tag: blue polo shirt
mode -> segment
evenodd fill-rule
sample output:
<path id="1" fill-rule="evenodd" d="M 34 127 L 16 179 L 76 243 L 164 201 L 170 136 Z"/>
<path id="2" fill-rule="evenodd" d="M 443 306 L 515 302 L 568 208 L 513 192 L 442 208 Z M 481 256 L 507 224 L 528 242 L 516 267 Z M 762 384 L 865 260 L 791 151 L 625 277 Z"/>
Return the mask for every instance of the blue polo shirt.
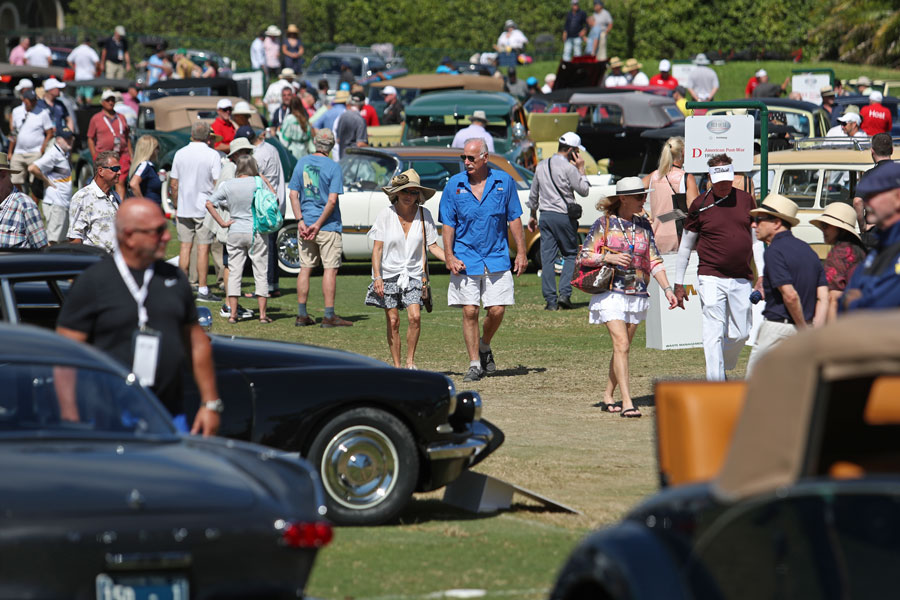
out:
<path id="1" fill-rule="evenodd" d="M 299 196 L 302 218 L 307 226 L 313 225 L 322 214 L 331 193 L 343 194 L 341 166 L 329 158 L 318 154 L 304 156 L 297 162 L 288 186 L 290 190 L 299 192 Z M 340 207 L 338 203 L 329 217 L 321 227 L 321 231 L 342 231 Z"/>
<path id="2" fill-rule="evenodd" d="M 799 295 L 805 321 L 810 322 L 814 317 L 817 298 L 816 291 L 818 286 L 827 286 L 827 282 L 821 262 L 817 255 L 807 243 L 794 237 L 790 231 L 784 231 L 775 235 L 765 252 L 765 265 L 763 281 L 766 304 L 763 315 L 766 319 L 773 320 L 792 319 L 785 305 L 779 286 L 791 284 Z"/>
<path id="3" fill-rule="evenodd" d="M 465 264 L 465 273 L 472 276 L 506 271 L 510 269 L 508 238 L 508 223 L 520 217 L 522 212 L 514 181 L 511 176 L 501 170 L 489 169 L 482 198 L 480 203 L 472 192 L 467 173 L 462 172 L 450 178 L 444 188 L 441 199 L 439 213 L 440 222 L 455 229 L 453 254 Z"/>
<path id="4" fill-rule="evenodd" d="M 849 305 L 848 310 L 894 308 L 900 307 L 900 256 L 895 252 L 890 262 L 878 273 L 865 274 L 867 270 L 872 266 L 879 253 L 885 252 L 888 247 L 900 242 L 900 221 L 887 230 L 878 232 L 879 240 L 878 247 L 868 254 L 864 262 L 855 269 L 845 293 L 852 289 L 859 289 L 862 293 L 861 297 Z"/>

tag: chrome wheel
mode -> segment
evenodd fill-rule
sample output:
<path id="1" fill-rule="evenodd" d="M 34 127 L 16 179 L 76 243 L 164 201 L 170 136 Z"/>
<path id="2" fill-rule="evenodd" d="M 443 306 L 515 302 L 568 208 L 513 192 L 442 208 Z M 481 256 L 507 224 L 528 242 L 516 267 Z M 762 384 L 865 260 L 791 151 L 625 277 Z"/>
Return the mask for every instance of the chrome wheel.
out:
<path id="1" fill-rule="evenodd" d="M 376 506 L 388 498 L 395 487 L 399 471 L 398 453 L 393 443 L 382 431 L 368 426 L 357 425 L 341 430 L 330 439 L 323 451 L 320 468 L 324 486 L 329 496 L 338 503 L 348 508 L 359 510 Z"/>
<path id="2" fill-rule="evenodd" d="M 276 248 L 278 263 L 281 269 L 290 274 L 294 274 L 298 273 L 300 269 L 299 254 L 299 242 L 297 236 L 296 222 L 284 226 L 278 233 L 276 239 Z"/>

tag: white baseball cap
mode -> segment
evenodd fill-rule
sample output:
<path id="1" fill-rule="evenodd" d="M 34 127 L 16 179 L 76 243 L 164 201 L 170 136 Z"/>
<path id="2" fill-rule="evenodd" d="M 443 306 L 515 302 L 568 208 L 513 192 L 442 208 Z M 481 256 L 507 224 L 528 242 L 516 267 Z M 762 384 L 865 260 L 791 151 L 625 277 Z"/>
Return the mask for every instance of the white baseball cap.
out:
<path id="1" fill-rule="evenodd" d="M 853 122 L 857 124 L 857 125 L 861 124 L 861 118 L 858 113 L 850 112 L 845 112 L 842 116 L 838 118 L 838 121 L 844 123 Z"/>
<path id="2" fill-rule="evenodd" d="M 61 89 L 66 87 L 66 84 L 61 82 L 52 76 L 51 78 L 46 79 L 43 83 L 43 88 L 48 91 L 55 89 Z"/>
<path id="3" fill-rule="evenodd" d="M 877 91 L 872 91 L 869 96 L 870 103 L 871 102 L 880 103 L 883 101 L 883 95 L 881 92 Z"/>
<path id="4" fill-rule="evenodd" d="M 662 59 L 659 63 L 659 71 L 663 72 L 667 72 L 671 71 L 671 62 L 667 59 Z"/>
<path id="5" fill-rule="evenodd" d="M 15 92 L 19 92 L 27 88 L 33 88 L 34 86 L 33 82 L 27 78 L 22 78 L 15 87 Z"/>
<path id="6" fill-rule="evenodd" d="M 226 98 L 221 98 L 217 103 L 216 108 L 218 109 L 222 109 L 231 108 L 234 106 L 233 105 L 230 99 Z"/>
<path id="7" fill-rule="evenodd" d="M 580 136 L 573 132 L 566 132 L 559 138 L 558 143 L 571 147 L 576 147 L 583 151 L 585 149 L 583 145 L 581 145 L 581 140 Z"/>
<path id="8" fill-rule="evenodd" d="M 756 77 L 759 78 L 766 76 L 767 76 L 767 72 L 763 69 L 759 69 L 755 74 Z"/>
<path id="9" fill-rule="evenodd" d="M 106 89 L 102 94 L 101 97 L 101 101 L 104 101 L 110 98 L 116 99 L 116 92 L 110 89 Z"/>
<path id="10" fill-rule="evenodd" d="M 121 36 L 125 36 L 126 35 L 126 31 L 124 27 L 120 25 L 115 27 L 115 33 L 116 33 Z"/>
<path id="11" fill-rule="evenodd" d="M 394 86 L 388 85 L 389 86 L 385 86 L 382 92 L 383 95 L 397 95 L 397 90 Z"/>

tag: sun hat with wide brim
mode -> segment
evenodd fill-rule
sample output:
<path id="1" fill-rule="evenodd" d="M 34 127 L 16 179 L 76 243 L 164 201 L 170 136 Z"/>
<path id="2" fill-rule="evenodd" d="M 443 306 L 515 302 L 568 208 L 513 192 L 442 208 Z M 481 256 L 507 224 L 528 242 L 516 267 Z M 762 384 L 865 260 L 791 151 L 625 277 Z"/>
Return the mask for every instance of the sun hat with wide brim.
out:
<path id="1" fill-rule="evenodd" d="M 643 66 L 643 64 L 638 62 L 635 58 L 630 58 L 626 60 L 623 70 L 628 72 L 641 69 Z"/>
<path id="2" fill-rule="evenodd" d="M 4 171 L 14 173 L 20 173 L 22 170 L 11 168 L 8 157 L 7 153 L 0 153 L 0 171 Z"/>
<path id="3" fill-rule="evenodd" d="M 294 24 L 289 24 L 286 30 L 287 34 L 299 34 L 300 32 L 298 27 Z"/>
<path id="4" fill-rule="evenodd" d="M 230 144 L 228 156 L 231 156 L 235 153 L 242 150 L 248 150 L 252 152 L 255 148 L 246 137 L 240 137 L 234 139 Z"/>
<path id="5" fill-rule="evenodd" d="M 645 188 L 641 179 L 637 177 L 626 177 L 616 182 L 614 194 L 611 185 L 607 190 L 608 195 L 599 201 L 598 206 L 601 210 L 609 211 L 617 206 L 620 202 L 622 197 L 632 195 L 645 195 L 653 191 L 653 188 Z"/>
<path id="6" fill-rule="evenodd" d="M 395 176 L 391 179 L 390 185 L 381 188 L 389 197 L 393 197 L 401 191 L 405 189 L 416 189 L 420 191 L 421 195 L 421 201 L 429 199 L 436 193 L 435 189 L 429 188 L 421 185 L 419 175 L 414 169 L 410 169 Z"/>
<path id="7" fill-rule="evenodd" d="M 840 229 L 848 231 L 861 240 L 860 236 L 856 229 L 857 213 L 851 205 L 840 202 L 833 202 L 827 206 L 821 216 L 810 220 L 810 223 L 820 229 L 824 230 L 824 225 L 832 225 Z"/>
<path id="8" fill-rule="evenodd" d="M 612 68 L 622 67 L 624 64 L 619 57 L 613 57 L 609 59 L 609 63 L 608 64 L 609 68 L 614 69 Z"/>
<path id="9" fill-rule="evenodd" d="M 787 222 L 792 226 L 796 226 L 800 221 L 796 216 L 798 209 L 797 204 L 788 198 L 778 194 L 773 194 L 768 195 L 763 201 L 759 208 L 750 211 L 750 215 L 754 216 L 767 215 L 774 216 Z"/>
<path id="10" fill-rule="evenodd" d="M 279 75 L 279 79 L 287 79 L 291 80 L 296 78 L 296 73 L 294 69 L 288 67 L 281 70 Z"/>
<path id="11" fill-rule="evenodd" d="M 274 25 L 269 25 L 265 31 L 265 36 L 270 36 L 277 37 L 281 35 L 281 31 L 278 27 Z"/>

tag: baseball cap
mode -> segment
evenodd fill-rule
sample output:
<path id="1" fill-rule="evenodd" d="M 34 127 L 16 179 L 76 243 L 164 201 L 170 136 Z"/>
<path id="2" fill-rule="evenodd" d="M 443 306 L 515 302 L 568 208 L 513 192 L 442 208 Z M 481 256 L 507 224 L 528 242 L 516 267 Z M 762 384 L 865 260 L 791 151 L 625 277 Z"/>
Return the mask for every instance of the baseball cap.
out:
<path id="1" fill-rule="evenodd" d="M 397 95 L 397 89 L 393 86 L 389 85 L 384 87 L 383 91 L 383 95 L 391 95 L 389 94 Z"/>
<path id="2" fill-rule="evenodd" d="M 66 84 L 61 82 L 55 78 L 52 77 L 47 79 L 43 82 L 43 86 L 45 90 L 61 89 L 66 87 Z"/>
<path id="3" fill-rule="evenodd" d="M 255 137 L 256 133 L 254 129 L 250 126 L 246 125 L 238 128 L 235 133 L 235 139 L 240 138 L 251 138 Z"/>
<path id="4" fill-rule="evenodd" d="M 866 200 L 882 192 L 898 188 L 900 188 L 900 164 L 889 162 L 878 168 L 872 170 L 861 179 L 856 189 L 858 195 Z"/>
<path id="5" fill-rule="evenodd" d="M 230 99 L 226 98 L 223 98 L 218 101 L 216 106 L 217 110 L 222 109 L 233 108 L 233 105 Z"/>
<path id="6" fill-rule="evenodd" d="M 332 130 L 327 128 L 324 128 L 317 130 L 316 134 L 314 137 L 314 143 L 325 144 L 334 144 L 335 139 Z"/>
<path id="7" fill-rule="evenodd" d="M 861 118 L 859 114 L 850 112 L 845 112 L 842 116 L 838 118 L 838 121 L 844 123 L 853 122 L 857 124 L 857 125 L 861 124 Z"/>
<path id="8" fill-rule="evenodd" d="M 102 93 L 101 97 L 101 101 L 104 101 L 111 98 L 114 99 L 116 98 L 116 92 L 112 90 L 106 90 Z"/>
<path id="9" fill-rule="evenodd" d="M 124 27 L 120 25 L 115 27 L 115 33 L 121 36 L 125 36 L 126 35 L 126 31 Z"/>
<path id="10" fill-rule="evenodd" d="M 667 59 L 662 59 L 659 64 L 659 71 L 663 72 L 667 72 L 671 71 L 671 62 Z"/>
<path id="11" fill-rule="evenodd" d="M 19 92 L 27 88 L 33 88 L 34 86 L 33 82 L 27 78 L 22 78 L 15 87 L 15 92 Z"/>
<path id="12" fill-rule="evenodd" d="M 32 88 L 26 88 L 22 93 L 22 99 L 36 100 L 37 98 L 36 94 Z"/>
<path id="13" fill-rule="evenodd" d="M 538 84 L 538 80 L 535 76 L 531 76 L 526 79 L 526 84 L 529 86 L 535 86 Z"/>
<path id="14" fill-rule="evenodd" d="M 759 78 L 766 76 L 767 76 L 767 71 L 766 73 L 765 69 L 759 69 L 755 74 L 756 77 Z"/>
<path id="15" fill-rule="evenodd" d="M 581 150 L 585 150 L 584 146 L 581 144 L 581 140 L 580 136 L 573 132 L 565 132 L 558 140 L 559 143 L 570 147 L 576 147 Z"/>
<path id="16" fill-rule="evenodd" d="M 69 128 L 65 127 L 56 133 L 56 137 L 61 137 L 67 140 L 71 140 L 74 136 L 74 132 Z"/>
<path id="17" fill-rule="evenodd" d="M 877 91 L 873 91 L 869 96 L 869 98 L 870 102 L 881 103 L 883 100 L 883 95 L 881 92 Z"/>

